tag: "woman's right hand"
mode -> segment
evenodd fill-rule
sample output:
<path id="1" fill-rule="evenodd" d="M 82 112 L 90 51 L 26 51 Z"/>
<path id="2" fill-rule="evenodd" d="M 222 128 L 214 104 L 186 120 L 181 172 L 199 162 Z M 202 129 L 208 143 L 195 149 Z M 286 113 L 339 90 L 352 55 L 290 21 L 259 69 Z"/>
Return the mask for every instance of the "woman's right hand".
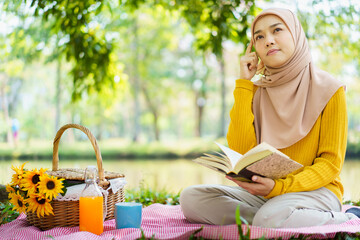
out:
<path id="1" fill-rule="evenodd" d="M 252 45 L 252 40 L 247 47 L 245 54 L 245 55 L 240 58 L 240 79 L 242 79 L 251 80 L 256 73 L 258 68 L 258 57 L 256 53 L 257 52 L 251 52 L 253 44 Z"/>

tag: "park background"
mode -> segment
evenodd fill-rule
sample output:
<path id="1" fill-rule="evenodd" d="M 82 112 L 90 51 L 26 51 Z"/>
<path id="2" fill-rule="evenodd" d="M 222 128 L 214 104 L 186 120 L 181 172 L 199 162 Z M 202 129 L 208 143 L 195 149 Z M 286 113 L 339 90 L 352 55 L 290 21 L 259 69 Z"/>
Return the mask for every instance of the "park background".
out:
<path id="1" fill-rule="evenodd" d="M 233 184 L 222 176 L 190 161 L 205 151 L 217 150 L 214 141 L 224 143 L 233 99 L 232 93 L 235 82 L 239 75 L 239 56 L 243 54 L 250 37 L 249 27 L 255 15 L 269 7 L 285 7 L 295 12 L 301 21 L 309 41 L 313 58 L 317 66 L 329 72 L 346 84 L 349 126 L 347 155 L 342 175 L 345 187 L 345 200 L 360 200 L 360 189 L 356 186 L 360 173 L 360 57 L 360 1 L 307 0 L 299 1 L 209 0 L 127 0 L 90 0 L 86 1 L 64 0 L 52 1 L 48 0 L 28 1 L 13 0 L 0 4 L 0 184 L 9 183 L 12 172 L 11 165 L 18 166 L 27 161 L 27 168 L 51 168 L 53 139 L 58 129 L 64 124 L 75 123 L 85 126 L 93 133 L 97 140 L 102 153 L 105 170 L 121 172 L 126 175 L 128 190 L 141 186 L 177 193 L 188 185 L 206 183 Z M 65 132 L 60 143 L 60 167 L 71 167 L 82 168 L 95 163 L 95 154 L 87 137 L 78 130 L 70 129 Z"/>

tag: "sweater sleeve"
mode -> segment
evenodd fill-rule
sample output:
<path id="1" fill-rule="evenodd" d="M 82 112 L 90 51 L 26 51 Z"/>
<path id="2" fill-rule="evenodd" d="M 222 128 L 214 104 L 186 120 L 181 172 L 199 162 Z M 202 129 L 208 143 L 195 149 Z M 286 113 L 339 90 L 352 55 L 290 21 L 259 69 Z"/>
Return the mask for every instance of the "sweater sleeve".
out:
<path id="1" fill-rule="evenodd" d="M 284 179 L 279 179 L 275 180 L 275 185 L 272 191 L 265 197 L 270 198 L 289 192 L 310 191 L 326 186 L 336 179 L 339 175 L 342 168 L 345 156 L 347 140 L 347 131 L 348 125 L 347 120 L 346 99 L 344 89 L 341 87 L 328 102 L 321 115 L 320 135 L 319 139 L 313 139 L 314 143 L 318 140 L 318 150 L 315 158 L 311 166 L 307 166 L 301 171 L 295 174 L 290 174 Z"/>
<path id="2" fill-rule="evenodd" d="M 230 112 L 230 124 L 228 129 L 227 138 L 228 144 L 230 148 L 242 154 L 243 154 L 252 148 L 257 145 L 254 124 L 254 116 L 252 110 L 252 106 L 253 96 L 256 88 L 252 82 L 248 80 L 240 79 L 236 81 L 236 86 L 234 92 L 234 97 L 235 101 L 233 106 Z"/>

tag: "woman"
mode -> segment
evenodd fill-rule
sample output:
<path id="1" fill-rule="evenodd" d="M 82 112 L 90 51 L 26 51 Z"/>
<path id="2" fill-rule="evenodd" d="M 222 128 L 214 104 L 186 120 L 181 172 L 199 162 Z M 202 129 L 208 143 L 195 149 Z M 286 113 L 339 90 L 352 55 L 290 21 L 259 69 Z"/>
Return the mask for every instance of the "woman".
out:
<path id="1" fill-rule="evenodd" d="M 240 60 L 240 79 L 236 81 L 234 93 L 235 102 L 230 114 L 231 120 L 227 137 L 229 147 L 243 154 L 258 144 L 264 141 L 269 143 L 305 167 L 282 179 L 275 179 L 253 176 L 251 183 L 242 182 L 227 177 L 240 187 L 212 185 L 193 186 L 185 189 L 181 194 L 180 203 L 184 214 L 189 221 L 222 225 L 235 223 L 235 210 L 239 204 L 241 216 L 247 220 L 249 224 L 265 227 L 300 227 L 341 223 L 357 217 L 358 212 L 354 208 L 347 213 L 341 213 L 341 205 L 343 189 L 339 176 L 344 161 L 347 138 L 347 118 L 344 85 L 327 73 L 315 67 L 312 61 L 306 37 L 299 21 L 291 11 L 284 9 L 267 9 L 256 17 L 251 27 L 252 38 L 244 56 Z M 262 78 L 254 83 L 250 81 L 257 72 L 262 72 Z M 253 45 L 257 52 L 251 52 Z"/>

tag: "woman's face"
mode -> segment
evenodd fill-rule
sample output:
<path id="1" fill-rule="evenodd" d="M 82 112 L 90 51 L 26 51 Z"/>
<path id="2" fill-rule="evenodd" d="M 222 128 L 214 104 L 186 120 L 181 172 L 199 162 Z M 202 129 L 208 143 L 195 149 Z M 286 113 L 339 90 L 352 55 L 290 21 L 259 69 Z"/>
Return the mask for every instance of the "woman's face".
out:
<path id="1" fill-rule="evenodd" d="M 294 41 L 291 34 L 289 30 L 283 21 L 278 17 L 274 15 L 265 15 L 258 20 L 255 24 L 254 29 L 254 37 L 255 41 L 254 45 L 257 54 L 266 66 L 273 67 L 279 67 L 287 61 L 292 55 L 294 53 L 295 47 Z"/>

